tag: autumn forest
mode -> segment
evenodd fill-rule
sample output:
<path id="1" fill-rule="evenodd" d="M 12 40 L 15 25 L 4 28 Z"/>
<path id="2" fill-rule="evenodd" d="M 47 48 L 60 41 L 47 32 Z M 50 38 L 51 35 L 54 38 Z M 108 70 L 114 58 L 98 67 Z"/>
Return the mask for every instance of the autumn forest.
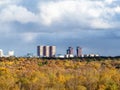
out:
<path id="1" fill-rule="evenodd" d="M 0 58 L 0 90 L 120 90 L 120 60 L 119 58 L 113 59 L 109 58 L 105 59 L 102 59 L 98 60 L 93 58 L 93 59 L 86 60 L 78 59 L 70 59 L 62 60 L 58 59 L 54 60 L 41 59 L 37 58 L 19 58 L 12 57 L 8 58 Z"/>

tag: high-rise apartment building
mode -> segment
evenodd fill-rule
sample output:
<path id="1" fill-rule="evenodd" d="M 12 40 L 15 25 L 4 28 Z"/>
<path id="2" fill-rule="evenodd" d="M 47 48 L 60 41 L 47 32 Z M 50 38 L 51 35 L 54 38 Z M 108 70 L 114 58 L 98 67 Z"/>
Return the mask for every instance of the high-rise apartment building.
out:
<path id="1" fill-rule="evenodd" d="M 67 54 L 72 54 L 73 56 L 74 52 L 74 51 L 72 47 L 69 47 L 67 50 Z"/>
<path id="2" fill-rule="evenodd" d="M 37 46 L 37 54 L 39 57 L 43 57 L 44 56 L 43 51 L 43 47 L 45 46 Z"/>
<path id="3" fill-rule="evenodd" d="M 44 55 L 43 53 L 44 57 L 50 57 L 49 54 L 50 46 L 45 46 L 43 47 L 43 51 Z"/>
<path id="4" fill-rule="evenodd" d="M 72 47 L 68 47 L 66 56 L 64 57 L 69 58 L 73 58 L 74 56 L 74 51 Z"/>
<path id="5" fill-rule="evenodd" d="M 56 46 L 38 46 L 37 49 L 37 55 L 40 57 L 55 57 L 56 51 Z"/>
<path id="6" fill-rule="evenodd" d="M 51 57 L 55 57 L 56 51 L 56 46 L 50 46 L 49 51 L 49 56 Z"/>
<path id="7" fill-rule="evenodd" d="M 77 47 L 76 49 L 77 53 L 77 57 L 81 57 L 82 55 L 82 48 L 81 47 Z"/>

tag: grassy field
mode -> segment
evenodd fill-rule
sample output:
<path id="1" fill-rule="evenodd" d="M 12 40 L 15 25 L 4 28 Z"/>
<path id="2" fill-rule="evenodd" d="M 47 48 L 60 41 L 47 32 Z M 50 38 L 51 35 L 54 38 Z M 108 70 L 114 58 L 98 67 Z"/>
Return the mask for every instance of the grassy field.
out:
<path id="1" fill-rule="evenodd" d="M 106 59 L 100 59 L 98 60 L 93 58 L 89 59 L 90 58 L 84 59 L 73 59 L 59 60 L 60 59 L 53 60 L 48 60 L 44 59 L 44 60 L 37 58 L 16 58 L 13 57 L 9 58 L 0 58 L 0 90 L 120 90 L 120 60 L 119 58 L 115 59 L 108 58 Z"/>

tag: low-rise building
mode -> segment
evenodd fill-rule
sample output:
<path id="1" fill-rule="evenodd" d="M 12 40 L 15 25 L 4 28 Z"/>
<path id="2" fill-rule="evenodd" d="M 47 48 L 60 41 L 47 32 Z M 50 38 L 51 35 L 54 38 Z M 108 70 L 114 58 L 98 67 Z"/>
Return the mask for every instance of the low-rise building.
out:
<path id="1" fill-rule="evenodd" d="M 3 57 L 4 56 L 3 51 L 4 50 L 0 49 L 0 57 Z"/>
<path id="2" fill-rule="evenodd" d="M 14 56 L 14 51 L 12 50 L 10 51 L 8 51 L 8 56 L 11 57 L 9 56 Z"/>

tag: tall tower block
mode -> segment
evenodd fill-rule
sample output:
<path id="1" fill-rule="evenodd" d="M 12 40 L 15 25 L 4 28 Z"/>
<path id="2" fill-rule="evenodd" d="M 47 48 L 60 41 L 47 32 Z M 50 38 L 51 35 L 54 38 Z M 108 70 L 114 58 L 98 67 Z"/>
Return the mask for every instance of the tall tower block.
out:
<path id="1" fill-rule="evenodd" d="M 37 56 L 41 57 L 45 56 L 43 54 L 43 47 L 45 46 L 37 46 Z"/>
<path id="2" fill-rule="evenodd" d="M 82 48 L 81 47 L 77 47 L 76 49 L 77 53 L 77 57 L 81 57 L 82 55 Z"/>
<path id="3" fill-rule="evenodd" d="M 49 51 L 50 56 L 49 54 L 50 57 L 55 57 L 56 51 L 56 46 L 50 46 Z"/>

